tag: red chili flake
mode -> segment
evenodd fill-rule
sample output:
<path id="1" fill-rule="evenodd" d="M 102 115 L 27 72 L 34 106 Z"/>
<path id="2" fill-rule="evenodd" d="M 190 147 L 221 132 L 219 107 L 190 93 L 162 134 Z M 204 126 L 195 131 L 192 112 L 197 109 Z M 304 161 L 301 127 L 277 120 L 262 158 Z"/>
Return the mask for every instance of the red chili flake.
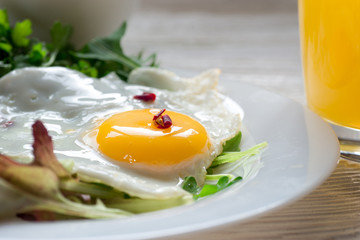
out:
<path id="1" fill-rule="evenodd" d="M 162 129 L 166 129 L 172 126 L 172 121 L 170 117 L 166 114 L 162 116 L 162 115 L 166 110 L 167 109 L 163 109 L 160 111 L 155 115 L 154 115 L 153 120 L 156 124 L 158 129 L 159 128 Z"/>
<path id="2" fill-rule="evenodd" d="M 135 94 L 134 99 L 140 100 L 146 102 L 154 102 L 156 98 L 156 95 L 154 93 L 148 92 L 143 92 L 143 94 L 141 95 L 136 95 Z"/>
<path id="3" fill-rule="evenodd" d="M 172 121 L 170 117 L 168 116 L 170 115 L 165 114 L 167 115 L 162 116 L 163 124 L 163 128 L 168 128 L 172 125 Z"/>
<path id="4" fill-rule="evenodd" d="M 155 121 L 159 119 L 162 114 L 167 110 L 165 109 L 163 109 L 160 111 L 155 115 L 154 114 L 153 120 Z"/>

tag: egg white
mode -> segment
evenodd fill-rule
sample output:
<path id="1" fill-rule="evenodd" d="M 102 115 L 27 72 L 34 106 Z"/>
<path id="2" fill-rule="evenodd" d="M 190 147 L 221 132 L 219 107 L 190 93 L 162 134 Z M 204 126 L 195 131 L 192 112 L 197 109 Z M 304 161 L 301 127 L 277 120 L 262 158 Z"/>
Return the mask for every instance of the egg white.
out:
<path id="1" fill-rule="evenodd" d="M 242 114 L 241 108 L 230 99 L 219 93 L 217 89 L 217 84 L 220 72 L 218 69 L 209 70 L 193 78 L 182 78 L 173 73 L 166 70 L 151 68 L 140 68 L 132 72 L 129 78 L 129 84 L 120 80 L 114 73 L 100 79 L 94 79 L 86 76 L 76 71 L 60 67 L 35 68 L 31 67 L 13 71 L 0 79 L 0 116 L 3 121 L 14 121 L 13 125 L 8 128 L 0 128 L 0 152 L 13 157 L 22 162 L 30 162 L 32 158 L 32 143 L 31 126 L 36 119 L 43 121 L 54 141 L 55 153 L 60 161 L 70 159 L 74 161 L 73 171 L 98 179 L 105 183 L 131 195 L 146 198 L 170 198 L 190 195 L 179 186 L 182 180 L 176 176 L 171 179 L 163 179 L 150 174 L 145 174 L 113 163 L 97 151 L 84 140 L 85 136 L 90 132 L 104 119 L 116 113 L 135 109 L 152 108 L 164 108 L 185 114 L 199 121 L 206 129 L 213 147 L 210 158 L 214 158 L 221 153 L 223 142 L 232 137 L 239 131 Z M 154 92 L 157 96 L 155 103 L 147 103 L 133 99 L 133 95 L 138 95 L 144 92 Z M 206 166 L 200 166 L 194 163 L 189 171 L 199 179 L 203 178 Z"/>

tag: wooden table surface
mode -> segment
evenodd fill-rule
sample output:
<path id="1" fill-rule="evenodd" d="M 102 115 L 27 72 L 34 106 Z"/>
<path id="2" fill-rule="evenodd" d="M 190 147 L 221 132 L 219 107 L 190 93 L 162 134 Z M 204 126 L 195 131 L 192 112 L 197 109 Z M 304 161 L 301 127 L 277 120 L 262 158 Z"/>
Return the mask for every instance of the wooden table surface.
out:
<path id="1" fill-rule="evenodd" d="M 129 21 L 129 28 L 123 43 L 130 54 L 142 49 L 147 53 L 157 52 L 161 67 L 173 69 L 182 69 L 196 73 L 215 67 L 222 69 L 222 76 L 229 79 L 248 82 L 265 88 L 305 104 L 300 55 L 296 0 L 225 0 L 221 1 L 209 0 L 149 0 L 139 1 L 136 10 Z M 337 167 L 328 180 L 310 194 L 295 202 L 248 222 L 223 226 L 190 235 L 178 236 L 172 239 L 232 239 L 360 239 L 360 164 L 340 160 Z"/>

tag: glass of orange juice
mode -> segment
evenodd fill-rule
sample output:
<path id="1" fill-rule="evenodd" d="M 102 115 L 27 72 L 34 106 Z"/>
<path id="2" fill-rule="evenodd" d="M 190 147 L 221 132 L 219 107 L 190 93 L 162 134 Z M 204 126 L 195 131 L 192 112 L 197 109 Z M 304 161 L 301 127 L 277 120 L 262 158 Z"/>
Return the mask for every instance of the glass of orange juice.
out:
<path id="1" fill-rule="evenodd" d="M 301 44 L 303 71 L 308 106 L 315 112 L 330 123 L 338 136 L 340 143 L 342 156 L 354 160 L 360 160 L 360 0 L 348 0 L 344 1 L 336 0 L 298 0 L 299 14 L 300 40 Z"/>

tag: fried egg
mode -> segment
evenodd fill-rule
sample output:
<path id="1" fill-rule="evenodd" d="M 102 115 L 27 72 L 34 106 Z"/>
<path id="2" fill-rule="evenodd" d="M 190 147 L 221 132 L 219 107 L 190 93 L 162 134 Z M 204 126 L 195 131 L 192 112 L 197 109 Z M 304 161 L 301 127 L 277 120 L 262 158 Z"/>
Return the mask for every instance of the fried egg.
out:
<path id="1" fill-rule="evenodd" d="M 183 78 L 167 70 L 154 68 L 138 68 L 130 74 L 128 83 L 121 81 L 114 73 L 100 79 L 90 78 L 76 71 L 60 67 L 35 68 L 31 67 L 13 71 L 0 79 L 0 121 L 14 123 L 9 126 L 0 127 L 0 152 L 10 156 L 21 162 L 31 162 L 33 157 L 31 127 L 35 120 L 43 121 L 54 141 L 55 154 L 60 161 L 72 160 L 74 164 L 72 171 L 101 181 L 119 190 L 140 198 L 159 199 L 190 196 L 180 187 L 185 176 L 194 176 L 200 184 L 204 182 L 206 170 L 216 156 L 222 152 L 222 146 L 225 141 L 235 135 L 240 129 L 242 110 L 236 103 L 218 92 L 217 86 L 220 70 L 212 69 L 192 78 Z M 173 122 L 169 128 L 159 128 L 153 120 L 155 114 L 164 109 Z M 156 93 L 156 100 L 152 102 L 144 102 L 133 97 L 144 92 Z"/>

